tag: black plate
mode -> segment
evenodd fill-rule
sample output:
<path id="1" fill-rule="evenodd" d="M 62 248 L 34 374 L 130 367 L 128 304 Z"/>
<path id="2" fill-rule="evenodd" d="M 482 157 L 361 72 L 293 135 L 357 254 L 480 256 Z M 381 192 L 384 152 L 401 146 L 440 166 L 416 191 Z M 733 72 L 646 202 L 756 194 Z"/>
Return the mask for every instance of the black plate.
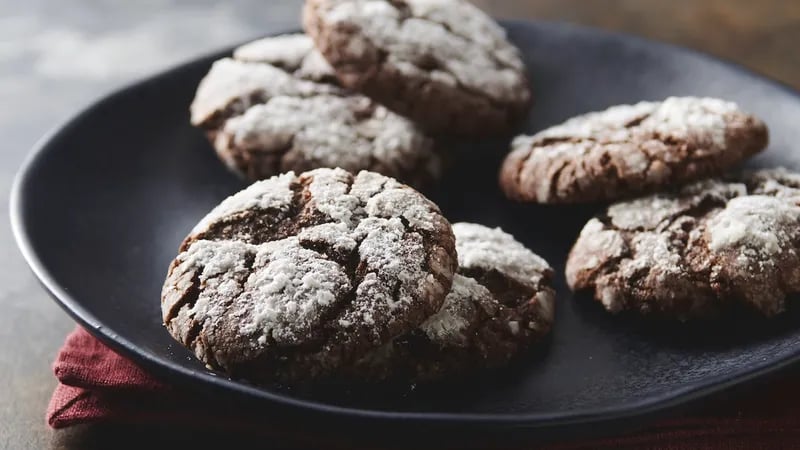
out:
<path id="1" fill-rule="evenodd" d="M 303 393 L 254 387 L 213 375 L 171 339 L 160 323 L 159 293 L 166 269 L 182 238 L 211 207 L 243 185 L 220 165 L 203 136 L 189 125 L 187 109 L 197 83 L 220 52 L 133 85 L 98 102 L 45 139 L 21 170 L 12 199 L 13 226 L 21 249 L 40 280 L 69 313 L 109 345 L 161 375 L 208 392 L 235 394 L 258 401 L 266 410 L 323 417 L 341 423 L 442 426 L 471 424 L 475 430 L 514 427 L 542 432 L 575 430 L 598 432 L 600 422 L 628 423 L 626 419 L 652 413 L 783 367 L 800 357 L 800 313 L 797 308 L 774 321 L 730 319 L 720 324 L 687 325 L 643 323 L 631 317 L 611 317 L 586 298 L 574 298 L 565 287 L 561 273 L 567 251 L 593 208 L 520 206 L 505 200 L 496 187 L 496 172 L 508 141 L 454 144 L 451 149 L 461 157 L 439 189 L 429 193 L 452 221 L 464 220 L 503 227 L 552 263 L 558 274 L 557 322 L 550 342 L 527 361 L 499 375 L 400 393 L 388 390 L 381 395 Z M 744 70 L 696 53 L 635 38 L 562 24 L 506 22 L 510 37 L 522 49 L 532 80 L 536 103 L 524 128 L 529 133 L 577 114 L 621 103 L 660 99 L 673 95 L 709 95 L 731 99 L 764 118 L 771 128 L 771 147 L 750 164 L 800 166 L 793 144 L 800 141 L 800 97 L 786 88 Z"/>

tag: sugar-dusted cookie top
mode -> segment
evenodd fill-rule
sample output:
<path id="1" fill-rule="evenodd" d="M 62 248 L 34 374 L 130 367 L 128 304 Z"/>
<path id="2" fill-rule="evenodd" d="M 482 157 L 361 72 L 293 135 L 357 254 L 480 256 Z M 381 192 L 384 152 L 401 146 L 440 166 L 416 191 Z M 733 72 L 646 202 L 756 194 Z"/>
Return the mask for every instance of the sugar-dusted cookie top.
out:
<path id="1" fill-rule="evenodd" d="M 708 180 L 689 185 L 675 192 L 650 196 L 610 206 L 606 213 L 589 221 L 581 233 L 568 258 L 566 269 L 567 280 L 571 288 L 592 290 L 595 298 L 611 311 L 633 310 L 683 319 L 711 314 L 738 303 L 769 317 L 784 310 L 787 295 L 800 292 L 800 176 L 783 170 L 765 170 L 744 175 L 734 180 Z"/>
<path id="2" fill-rule="evenodd" d="M 470 3 L 462 0 L 307 0 L 304 12 L 304 25 L 319 50 L 331 64 L 342 84 L 367 95 L 408 117 L 432 132 L 479 135 L 506 131 L 527 111 L 531 97 L 520 52 L 507 40 L 504 30 L 488 16 Z"/>
<path id="3" fill-rule="evenodd" d="M 571 203 L 619 199 L 719 174 L 765 148 L 768 140 L 767 126 L 758 118 L 744 112 L 734 103 L 712 98 L 671 97 L 661 102 L 643 102 L 632 105 L 615 106 L 603 111 L 581 115 L 531 136 L 519 136 L 512 142 L 512 148 L 501 169 L 500 184 L 509 197 L 516 200 L 543 203 Z"/>

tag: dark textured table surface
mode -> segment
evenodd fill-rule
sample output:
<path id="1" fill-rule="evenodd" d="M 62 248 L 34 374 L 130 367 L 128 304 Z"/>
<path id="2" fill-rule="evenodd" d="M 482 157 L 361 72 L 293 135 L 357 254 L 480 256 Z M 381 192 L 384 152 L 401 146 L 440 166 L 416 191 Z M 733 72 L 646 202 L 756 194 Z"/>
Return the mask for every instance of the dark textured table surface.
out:
<path id="1" fill-rule="evenodd" d="M 45 426 L 43 414 L 55 382 L 50 369 L 52 359 L 73 323 L 44 293 L 21 258 L 11 237 L 7 201 L 13 176 L 28 151 L 41 136 L 90 101 L 135 78 L 220 47 L 275 30 L 297 27 L 300 0 L 230 0 L 223 2 L 208 0 L 155 0 L 132 2 L 109 0 L 0 0 L 0 131 L 3 143 L 0 190 L 4 203 L 0 225 L 0 244 L 5 256 L 0 262 L 0 449 L 75 448 L 107 448 L 109 437 L 119 437 L 131 447 L 149 444 L 154 438 L 126 428 L 83 427 L 54 433 Z M 800 2 L 776 0 L 754 2 L 746 0 L 665 1 L 655 0 L 482 0 L 477 3 L 495 16 L 570 21 L 615 30 L 624 31 L 695 48 L 739 63 L 800 89 Z M 269 447 L 280 448 L 281 443 L 261 442 Z"/>

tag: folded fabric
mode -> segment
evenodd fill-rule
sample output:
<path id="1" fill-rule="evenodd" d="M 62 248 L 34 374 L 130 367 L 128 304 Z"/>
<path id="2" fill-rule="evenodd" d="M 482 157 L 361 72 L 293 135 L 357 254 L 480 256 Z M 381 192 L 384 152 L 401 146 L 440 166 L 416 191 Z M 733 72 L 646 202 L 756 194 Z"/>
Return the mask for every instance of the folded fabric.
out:
<path id="1" fill-rule="evenodd" d="M 264 432 L 264 420 L 245 412 L 237 414 L 236 408 L 221 408 L 160 381 L 132 362 L 115 353 L 79 326 L 69 335 L 54 364 L 54 371 L 59 383 L 53 394 L 46 415 L 48 424 L 56 429 L 84 423 L 99 422 L 182 425 L 196 427 L 208 424 L 222 430 Z M 750 392 L 718 398 L 691 417 L 673 418 L 662 421 L 643 431 L 616 437 L 547 445 L 551 449 L 614 449 L 627 448 L 708 449 L 800 448 L 800 384 L 789 374 L 760 386 Z"/>

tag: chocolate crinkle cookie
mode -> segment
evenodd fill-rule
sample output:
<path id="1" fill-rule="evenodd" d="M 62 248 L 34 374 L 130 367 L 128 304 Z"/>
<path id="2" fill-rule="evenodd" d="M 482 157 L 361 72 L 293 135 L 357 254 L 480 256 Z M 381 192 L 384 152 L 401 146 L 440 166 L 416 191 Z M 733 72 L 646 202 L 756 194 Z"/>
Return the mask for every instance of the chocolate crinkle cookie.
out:
<path id="1" fill-rule="evenodd" d="M 311 39 L 301 33 L 263 38 L 236 49 L 232 58 L 224 58 L 214 63 L 210 71 L 201 82 L 191 107 L 191 122 L 206 131 L 219 157 L 230 169 L 251 180 L 258 180 L 291 170 L 299 172 L 322 167 L 339 167 L 349 171 L 370 170 L 391 176 L 416 186 L 424 185 L 439 177 L 440 161 L 433 149 L 433 142 L 414 124 L 364 96 L 347 91 L 339 85 L 329 65 L 313 47 Z"/>
<path id="2" fill-rule="evenodd" d="M 736 104 L 713 98 L 672 97 L 660 102 L 643 102 L 632 105 L 615 106 L 603 111 L 581 115 L 531 136 L 519 136 L 512 142 L 512 150 L 502 165 L 500 183 L 507 196 L 515 200 L 542 203 L 571 203 L 619 199 L 717 175 L 765 148 L 768 142 L 767 128 L 761 120 L 740 110 Z"/>
<path id="3" fill-rule="evenodd" d="M 343 85 L 363 93 L 412 120 L 433 133 L 484 135 L 506 131 L 527 112 L 531 97 L 524 66 L 519 51 L 508 41 L 504 30 L 481 10 L 464 0 L 307 0 L 304 12 L 304 26 L 320 51 L 330 63 Z"/>
<path id="4" fill-rule="evenodd" d="M 257 383 L 282 382 L 290 383 L 323 378 L 404 333 L 411 331 L 440 309 L 449 290 L 457 263 L 453 231 L 436 206 L 418 192 L 385 176 L 363 170 L 356 176 L 339 169 L 319 169 L 298 175 L 291 172 L 256 183 L 223 201 L 194 228 L 180 246 L 180 253 L 171 264 L 162 292 L 163 321 L 171 334 L 211 368 Z"/>
<path id="5" fill-rule="evenodd" d="M 673 193 L 655 195 L 612 205 L 604 215 L 590 220 L 583 229 L 569 256 L 566 267 L 567 282 L 572 289 L 588 289 L 610 311 L 634 310 L 643 313 L 684 319 L 711 315 L 734 306 L 742 305 L 765 316 L 772 316 L 784 311 L 787 296 L 800 291 L 800 175 L 778 169 L 758 171 L 727 180 L 708 180 L 689 185 Z"/>
<path id="6" fill-rule="evenodd" d="M 551 285 L 553 273 L 548 263 L 505 232 L 470 223 L 453 224 L 458 255 L 459 269 L 453 280 L 453 285 L 440 310 L 431 316 L 418 328 L 395 339 L 390 343 L 370 353 L 355 366 L 355 376 L 373 379 L 429 380 L 476 370 L 503 366 L 526 350 L 548 333 L 553 323 L 555 293 Z"/>

